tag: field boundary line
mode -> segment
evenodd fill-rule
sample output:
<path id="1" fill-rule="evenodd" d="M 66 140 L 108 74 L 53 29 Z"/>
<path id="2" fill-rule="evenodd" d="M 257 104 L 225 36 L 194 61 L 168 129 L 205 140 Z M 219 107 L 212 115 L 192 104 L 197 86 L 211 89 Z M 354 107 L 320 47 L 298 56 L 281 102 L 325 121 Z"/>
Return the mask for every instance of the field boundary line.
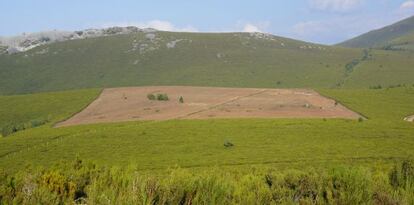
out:
<path id="1" fill-rule="evenodd" d="M 103 93 L 105 89 L 106 88 L 102 89 L 101 89 L 98 95 L 86 105 L 84 106 L 78 111 L 72 114 L 64 119 L 60 120 L 56 122 L 51 125 L 52 128 L 58 128 L 63 126 L 58 125 L 70 119 L 76 115 L 80 113 L 88 107 L 97 100 L 100 98 Z"/>
<path id="2" fill-rule="evenodd" d="M 257 92 L 252 93 L 247 95 L 242 96 L 238 96 L 234 98 L 211 106 L 207 108 L 202 109 L 197 111 L 186 114 L 182 116 L 179 116 L 172 119 L 182 119 L 186 117 L 207 111 L 215 109 L 220 106 L 233 102 L 235 102 L 243 98 L 251 97 L 257 95 L 261 94 L 268 91 L 268 89 L 262 89 Z"/>
<path id="3" fill-rule="evenodd" d="M 347 109 L 352 111 L 353 112 L 354 112 L 359 115 L 365 120 L 370 120 L 370 117 L 367 116 L 360 112 L 353 109 L 352 109 L 346 105 L 341 101 L 334 98 L 330 96 L 323 94 L 320 92 L 316 90 L 313 91 L 316 91 L 320 96 L 321 94 L 321 96 L 339 103 L 341 105 Z"/>

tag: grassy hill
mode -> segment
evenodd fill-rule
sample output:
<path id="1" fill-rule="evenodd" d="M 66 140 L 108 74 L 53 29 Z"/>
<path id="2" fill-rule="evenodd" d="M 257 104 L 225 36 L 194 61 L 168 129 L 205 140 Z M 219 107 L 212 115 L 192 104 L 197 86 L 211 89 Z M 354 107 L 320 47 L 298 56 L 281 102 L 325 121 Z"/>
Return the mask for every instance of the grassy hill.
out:
<path id="1" fill-rule="evenodd" d="M 384 53 L 370 52 L 371 58 L 366 58 L 366 52 L 360 49 L 353 49 L 318 45 L 264 34 L 234 33 L 217 34 L 209 33 L 177 33 L 153 31 L 68 41 L 40 46 L 25 52 L 12 54 L 0 54 L 0 94 L 10 94 L 90 88 L 150 85 L 186 85 L 209 86 L 238 87 L 318 87 L 322 88 L 343 87 L 368 87 L 380 84 L 384 86 L 414 82 L 414 70 L 410 68 L 414 63 L 414 59 L 407 54 Z M 358 69 L 362 73 L 370 72 L 382 65 L 380 72 L 371 73 L 371 79 L 357 82 L 349 79 L 360 79 L 358 75 L 354 75 L 353 71 Z M 395 66 L 376 61 L 386 55 L 392 63 L 402 58 L 406 59 L 398 63 L 398 70 L 395 72 Z M 396 77 L 390 80 L 386 77 L 392 72 Z"/>
<path id="2" fill-rule="evenodd" d="M 355 48 L 375 48 L 398 49 L 406 49 L 413 50 L 413 45 L 411 45 L 414 40 L 414 16 L 396 23 L 377 30 L 374 30 L 367 33 L 346 41 L 342 43 L 338 44 L 339 46 Z M 406 44 L 411 44 L 407 47 Z"/>

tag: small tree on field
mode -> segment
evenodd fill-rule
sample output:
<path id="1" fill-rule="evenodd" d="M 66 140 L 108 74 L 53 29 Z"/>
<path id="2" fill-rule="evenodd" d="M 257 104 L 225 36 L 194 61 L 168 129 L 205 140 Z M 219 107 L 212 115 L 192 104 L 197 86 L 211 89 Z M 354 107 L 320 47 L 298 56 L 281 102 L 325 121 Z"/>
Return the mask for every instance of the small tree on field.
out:
<path id="1" fill-rule="evenodd" d="M 179 101 L 180 103 L 184 103 L 184 100 L 182 96 L 180 96 Z"/>
<path id="2" fill-rule="evenodd" d="M 157 96 L 157 100 L 162 101 L 168 101 L 169 99 L 168 95 L 166 94 L 158 94 Z"/>

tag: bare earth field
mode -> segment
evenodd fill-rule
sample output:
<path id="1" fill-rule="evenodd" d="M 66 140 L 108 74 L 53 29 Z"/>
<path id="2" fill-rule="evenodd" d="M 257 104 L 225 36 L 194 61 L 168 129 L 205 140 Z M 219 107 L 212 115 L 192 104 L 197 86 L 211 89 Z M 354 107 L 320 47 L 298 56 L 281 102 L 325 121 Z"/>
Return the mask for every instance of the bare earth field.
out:
<path id="1" fill-rule="evenodd" d="M 222 88 L 200 87 L 170 86 L 156 86 L 152 87 L 138 87 L 116 88 L 105 89 L 100 96 L 85 109 L 71 118 L 56 125 L 57 127 L 86 124 L 144 120 L 196 119 L 228 118 L 335 118 L 358 119 L 360 115 L 335 102 L 334 100 L 326 98 L 312 90 L 306 89 L 264 89 L 242 88 Z M 154 94 L 163 93 L 167 94 L 170 99 L 169 101 L 152 101 L 147 98 L 147 94 Z M 180 95 L 184 98 L 184 103 L 179 102 Z"/>

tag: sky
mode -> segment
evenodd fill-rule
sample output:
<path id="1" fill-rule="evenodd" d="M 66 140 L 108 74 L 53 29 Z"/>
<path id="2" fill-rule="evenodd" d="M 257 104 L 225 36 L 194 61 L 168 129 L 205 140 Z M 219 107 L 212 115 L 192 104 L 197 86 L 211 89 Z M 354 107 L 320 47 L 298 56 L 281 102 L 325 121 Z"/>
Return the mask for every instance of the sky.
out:
<path id="1" fill-rule="evenodd" d="M 32 0 L 0 0 L 0 36 L 11 36 L 26 33 L 54 30 L 70 31 L 91 28 L 101 28 L 113 26 L 126 26 L 149 27 L 161 30 L 174 31 L 201 32 L 261 32 L 323 44 L 335 44 L 369 31 L 373 29 L 377 29 L 408 17 L 414 15 L 414 0 L 173 0 L 150 0 L 145 1 L 137 0 Z"/>

